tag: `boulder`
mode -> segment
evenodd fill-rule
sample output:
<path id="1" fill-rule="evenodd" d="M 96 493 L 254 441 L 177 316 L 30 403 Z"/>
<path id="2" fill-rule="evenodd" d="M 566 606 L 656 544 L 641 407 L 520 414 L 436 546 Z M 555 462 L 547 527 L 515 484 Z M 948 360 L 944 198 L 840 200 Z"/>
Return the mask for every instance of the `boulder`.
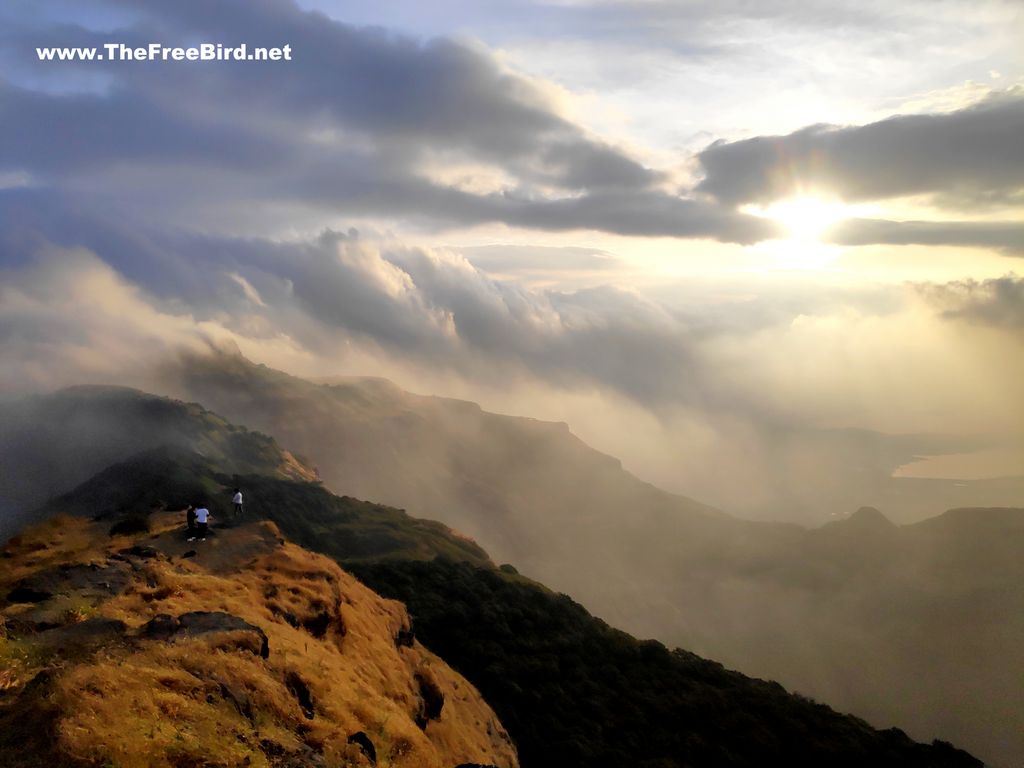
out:
<path id="1" fill-rule="evenodd" d="M 151 546 L 145 546 L 137 544 L 128 548 L 118 551 L 120 556 L 125 557 L 147 559 L 160 559 L 165 556 L 158 550 Z"/>
<path id="2" fill-rule="evenodd" d="M 360 731 L 353 734 L 348 737 L 348 743 L 355 745 L 363 752 L 372 765 L 376 765 L 377 759 L 376 750 L 373 743 L 365 732 Z"/>
<path id="3" fill-rule="evenodd" d="M 171 638 L 180 628 L 179 622 L 173 617 L 168 614 L 159 614 L 152 619 L 140 628 L 139 632 L 139 636 L 149 639 L 166 640 Z"/>

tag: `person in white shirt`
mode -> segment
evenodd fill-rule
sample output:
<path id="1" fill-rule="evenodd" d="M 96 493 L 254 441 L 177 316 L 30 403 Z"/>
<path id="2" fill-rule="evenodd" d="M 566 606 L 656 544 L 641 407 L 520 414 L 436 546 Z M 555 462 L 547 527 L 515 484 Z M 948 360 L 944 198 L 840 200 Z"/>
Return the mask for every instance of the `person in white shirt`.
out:
<path id="1" fill-rule="evenodd" d="M 240 489 L 236 488 L 233 497 L 234 511 L 235 517 L 241 516 L 243 509 L 243 497 Z"/>
<path id="2" fill-rule="evenodd" d="M 195 512 L 196 518 L 197 531 L 201 541 L 205 541 L 208 528 L 208 520 L 212 515 L 206 507 L 200 504 L 196 508 Z M 188 541 L 194 541 L 196 537 L 192 537 Z"/>

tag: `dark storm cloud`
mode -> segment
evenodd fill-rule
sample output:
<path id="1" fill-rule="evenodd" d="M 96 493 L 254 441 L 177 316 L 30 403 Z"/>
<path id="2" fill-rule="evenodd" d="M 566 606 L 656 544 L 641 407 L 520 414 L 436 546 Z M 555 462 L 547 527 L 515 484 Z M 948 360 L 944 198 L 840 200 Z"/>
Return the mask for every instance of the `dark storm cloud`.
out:
<path id="1" fill-rule="evenodd" d="M 0 36 L 0 59 L 10 76 L 0 86 L 0 169 L 29 174 L 35 183 L 75 191 L 82 203 L 169 224 L 217 215 L 224 230 L 231 230 L 232 217 L 254 206 L 301 206 L 338 215 L 398 216 L 447 225 L 495 222 L 548 230 L 595 229 L 625 234 L 708 237 L 743 242 L 764 238 L 774 230 L 765 221 L 663 191 L 665 178 L 612 145 L 591 136 L 561 115 L 543 86 L 505 70 L 487 51 L 445 38 L 423 42 L 377 29 L 352 27 L 284 0 L 204 2 L 119 2 L 133 22 L 102 33 L 75 24 L 9 23 Z M 114 40 L 140 46 L 154 40 L 184 45 L 211 40 L 253 46 L 291 44 L 295 61 L 262 63 L 37 62 L 33 49 L 43 45 L 95 46 Z M 498 169 L 509 180 L 502 191 L 483 193 L 447 185 L 429 169 L 454 165 Z"/>
<path id="2" fill-rule="evenodd" d="M 706 174 L 698 189 L 725 203 L 766 202 L 803 193 L 834 194 L 848 201 L 872 200 L 923 194 L 942 194 L 946 200 L 995 192 L 1011 194 L 1024 189 L 1024 94 L 1016 90 L 948 114 L 904 115 L 861 126 L 843 127 L 824 125 L 811 126 L 784 136 L 763 136 L 736 142 L 716 142 L 697 156 Z"/>

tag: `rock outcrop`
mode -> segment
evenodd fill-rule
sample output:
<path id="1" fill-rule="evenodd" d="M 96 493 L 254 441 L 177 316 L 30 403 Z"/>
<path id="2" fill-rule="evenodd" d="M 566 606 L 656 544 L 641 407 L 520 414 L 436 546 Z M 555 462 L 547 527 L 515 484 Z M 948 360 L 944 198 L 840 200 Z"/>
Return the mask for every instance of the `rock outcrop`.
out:
<path id="1" fill-rule="evenodd" d="M 159 614 L 144 625 L 139 632 L 142 637 L 170 641 L 179 636 L 190 637 L 213 634 L 234 636 L 234 647 L 248 650 L 264 659 L 269 657 L 269 643 L 266 633 L 260 628 L 239 617 L 224 612 L 192 611 L 175 618 L 167 614 Z"/>

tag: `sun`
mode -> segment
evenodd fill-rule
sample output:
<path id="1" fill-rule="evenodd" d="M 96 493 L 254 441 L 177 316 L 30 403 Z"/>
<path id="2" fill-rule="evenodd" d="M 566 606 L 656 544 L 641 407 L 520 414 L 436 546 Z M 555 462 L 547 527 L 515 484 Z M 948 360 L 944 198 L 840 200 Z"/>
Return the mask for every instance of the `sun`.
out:
<path id="1" fill-rule="evenodd" d="M 848 206 L 838 202 L 827 201 L 818 198 L 806 197 L 776 202 L 763 209 L 761 215 L 779 222 L 788 229 L 791 239 L 806 242 L 817 242 L 824 233 L 835 224 L 849 216 Z"/>
<path id="2" fill-rule="evenodd" d="M 760 249 L 770 254 L 777 267 L 787 269 L 822 269 L 834 260 L 839 251 L 838 247 L 823 241 L 823 235 L 837 223 L 854 215 L 853 207 L 840 202 L 814 197 L 798 197 L 778 201 L 766 206 L 752 205 L 744 207 L 745 212 L 778 222 L 785 228 L 788 237 L 762 243 Z"/>

